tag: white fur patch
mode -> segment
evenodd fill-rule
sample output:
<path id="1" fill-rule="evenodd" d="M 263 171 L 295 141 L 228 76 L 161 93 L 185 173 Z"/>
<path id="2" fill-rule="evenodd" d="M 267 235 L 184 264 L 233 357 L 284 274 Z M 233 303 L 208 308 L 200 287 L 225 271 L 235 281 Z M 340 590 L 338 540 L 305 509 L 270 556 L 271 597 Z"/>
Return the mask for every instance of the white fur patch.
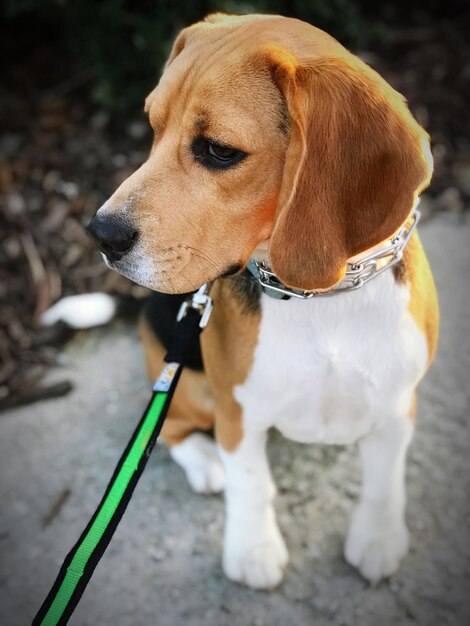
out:
<path id="1" fill-rule="evenodd" d="M 260 524 L 258 517 L 253 517 L 250 521 L 243 517 L 241 521 L 232 515 L 226 520 L 223 561 L 224 572 L 229 579 L 246 585 L 255 589 L 272 589 L 279 585 L 283 577 L 285 568 L 288 562 L 288 553 L 284 541 L 277 525 L 274 510 L 271 506 L 264 514 L 265 518 L 264 523 Z"/>
<path id="2" fill-rule="evenodd" d="M 392 272 L 387 272 L 356 292 L 305 301 L 292 300 L 285 302 L 262 296 L 262 316 L 252 370 L 243 384 L 235 388 L 235 396 L 242 407 L 244 423 L 253 428 L 275 427 L 289 438 L 304 443 L 313 442 L 339 445 L 353 443 L 380 423 L 406 414 L 414 388 L 424 372 L 427 364 L 427 347 L 425 339 L 407 310 L 409 290 L 396 284 Z"/>
<path id="3" fill-rule="evenodd" d="M 110 261 L 104 254 L 103 257 L 108 267 L 117 271 L 124 276 L 145 287 L 154 288 L 156 278 L 159 274 L 153 260 L 141 250 L 141 248 L 138 244 L 132 247 L 131 251 L 124 255 L 122 259 L 118 261 Z"/>
<path id="4" fill-rule="evenodd" d="M 408 547 L 408 534 L 404 520 L 405 499 L 404 484 L 405 453 L 413 431 L 408 415 L 415 386 L 425 372 L 428 357 L 426 341 L 408 311 L 409 289 L 395 282 L 392 272 L 386 272 L 360 290 L 335 296 L 302 301 L 292 300 L 285 302 L 262 296 L 262 315 L 253 366 L 245 382 L 235 388 L 234 395 L 242 407 L 243 421 L 243 440 L 234 452 L 222 454 L 226 473 L 227 519 L 225 533 L 224 568 L 228 577 L 256 588 L 269 588 L 279 583 L 287 560 L 287 553 L 275 521 L 272 499 L 274 490 L 264 449 L 265 432 L 272 426 L 296 441 L 347 444 L 360 440 L 364 472 L 363 494 L 352 521 L 346 546 L 346 558 L 373 582 L 394 572 Z"/>
<path id="5" fill-rule="evenodd" d="M 226 514 L 223 565 L 227 577 L 256 589 L 270 589 L 275 587 L 281 582 L 285 567 L 288 561 L 288 553 L 276 521 L 272 500 L 275 493 L 275 488 L 271 478 L 265 452 L 266 433 L 256 432 L 244 436 L 243 440 L 235 452 L 230 453 L 220 450 L 227 476 L 226 493 Z"/>
<path id="6" fill-rule="evenodd" d="M 201 433 L 192 433 L 181 443 L 171 446 L 169 450 L 172 457 L 182 468 L 185 472 L 190 485 L 195 492 L 207 494 L 223 492 L 225 479 L 224 470 L 217 449 L 215 442 L 209 437 Z"/>
<path id="7" fill-rule="evenodd" d="M 411 440 L 413 427 L 409 419 L 395 419 L 365 438 L 360 445 L 363 467 L 363 485 L 360 500 L 353 514 L 345 545 L 345 558 L 352 565 L 358 568 L 362 575 L 372 583 L 378 582 L 381 578 L 389 576 L 397 571 L 400 561 L 408 550 L 409 536 L 405 521 L 405 505 L 406 501 L 404 480 L 406 451 Z"/>

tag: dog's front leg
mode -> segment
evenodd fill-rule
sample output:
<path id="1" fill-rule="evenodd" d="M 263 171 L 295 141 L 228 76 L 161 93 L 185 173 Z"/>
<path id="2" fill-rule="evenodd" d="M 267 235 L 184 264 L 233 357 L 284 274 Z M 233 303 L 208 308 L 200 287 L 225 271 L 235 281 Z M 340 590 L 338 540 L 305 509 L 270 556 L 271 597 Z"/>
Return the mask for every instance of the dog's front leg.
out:
<path id="1" fill-rule="evenodd" d="M 233 452 L 220 450 L 226 473 L 226 488 L 225 493 L 226 513 L 223 563 L 225 573 L 230 579 L 258 589 L 267 589 L 275 587 L 280 583 L 288 558 L 287 549 L 278 527 L 272 502 L 276 491 L 271 476 L 266 455 L 266 431 L 244 431 L 242 440 Z"/>
<path id="2" fill-rule="evenodd" d="M 345 546 L 345 557 L 348 562 L 358 568 L 364 577 L 374 583 L 381 579 L 394 573 L 398 568 L 400 560 L 408 551 L 409 537 L 405 521 L 405 468 L 406 454 L 413 432 L 413 425 L 409 418 L 404 417 L 390 420 L 386 425 L 372 432 L 361 441 L 360 446 L 363 469 L 363 484 L 360 500 L 353 514 Z"/>

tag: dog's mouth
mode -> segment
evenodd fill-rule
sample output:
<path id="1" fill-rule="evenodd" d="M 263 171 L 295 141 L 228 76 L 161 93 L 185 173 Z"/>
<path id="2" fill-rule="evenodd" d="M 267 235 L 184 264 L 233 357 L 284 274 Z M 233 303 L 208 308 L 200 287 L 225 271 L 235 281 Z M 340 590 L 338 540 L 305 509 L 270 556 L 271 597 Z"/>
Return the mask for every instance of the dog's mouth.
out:
<path id="1" fill-rule="evenodd" d="M 126 255 L 116 255 L 101 251 L 102 257 L 107 267 L 117 272 L 140 285 L 154 290 L 169 293 L 181 293 L 184 285 L 185 292 L 195 290 L 205 282 L 210 282 L 219 278 L 226 278 L 240 274 L 245 268 L 246 264 L 240 261 L 230 263 L 225 269 L 208 267 L 208 274 L 196 277 L 185 269 L 191 262 L 192 258 L 189 247 L 181 246 L 177 255 L 171 254 L 169 249 L 160 252 L 156 258 L 148 256 L 136 246 Z M 211 269 L 217 271 L 212 274 Z"/>
<path id="2" fill-rule="evenodd" d="M 104 252 L 100 250 L 102 258 L 107 267 L 111 269 L 115 269 L 113 264 L 113 260 Z"/>

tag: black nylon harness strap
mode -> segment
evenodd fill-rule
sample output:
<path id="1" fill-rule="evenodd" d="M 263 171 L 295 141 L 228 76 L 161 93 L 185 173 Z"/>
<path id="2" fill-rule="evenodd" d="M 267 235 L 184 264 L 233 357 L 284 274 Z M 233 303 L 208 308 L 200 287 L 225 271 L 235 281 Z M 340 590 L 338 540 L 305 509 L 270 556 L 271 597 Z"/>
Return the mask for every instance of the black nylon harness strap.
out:
<path id="1" fill-rule="evenodd" d="M 196 310 L 191 308 L 187 311 L 185 316 L 176 324 L 175 331 L 167 353 L 164 359 L 167 363 L 176 362 L 185 365 L 193 358 L 193 346 L 195 341 L 199 336 L 202 330 L 200 326 L 201 315 Z"/>

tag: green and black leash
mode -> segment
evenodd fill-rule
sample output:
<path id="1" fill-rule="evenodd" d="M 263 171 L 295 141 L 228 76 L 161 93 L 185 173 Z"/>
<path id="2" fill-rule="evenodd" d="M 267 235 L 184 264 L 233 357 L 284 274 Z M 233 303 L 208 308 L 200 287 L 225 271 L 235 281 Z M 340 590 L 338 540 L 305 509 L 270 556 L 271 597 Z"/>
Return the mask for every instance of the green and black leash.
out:
<path id="1" fill-rule="evenodd" d="M 76 544 L 68 554 L 48 595 L 33 621 L 31 626 L 64 626 L 68 621 L 79 601 L 98 563 L 105 551 L 125 511 L 139 479 L 142 474 L 163 425 L 176 386 L 187 358 L 195 341 L 207 323 L 212 309 L 212 301 L 208 295 L 209 285 L 203 285 L 199 291 L 183 304 L 178 314 L 174 336 L 165 360 L 168 364 L 154 385 L 152 396 L 142 417 L 117 465 L 103 497 L 93 516 Z"/>

